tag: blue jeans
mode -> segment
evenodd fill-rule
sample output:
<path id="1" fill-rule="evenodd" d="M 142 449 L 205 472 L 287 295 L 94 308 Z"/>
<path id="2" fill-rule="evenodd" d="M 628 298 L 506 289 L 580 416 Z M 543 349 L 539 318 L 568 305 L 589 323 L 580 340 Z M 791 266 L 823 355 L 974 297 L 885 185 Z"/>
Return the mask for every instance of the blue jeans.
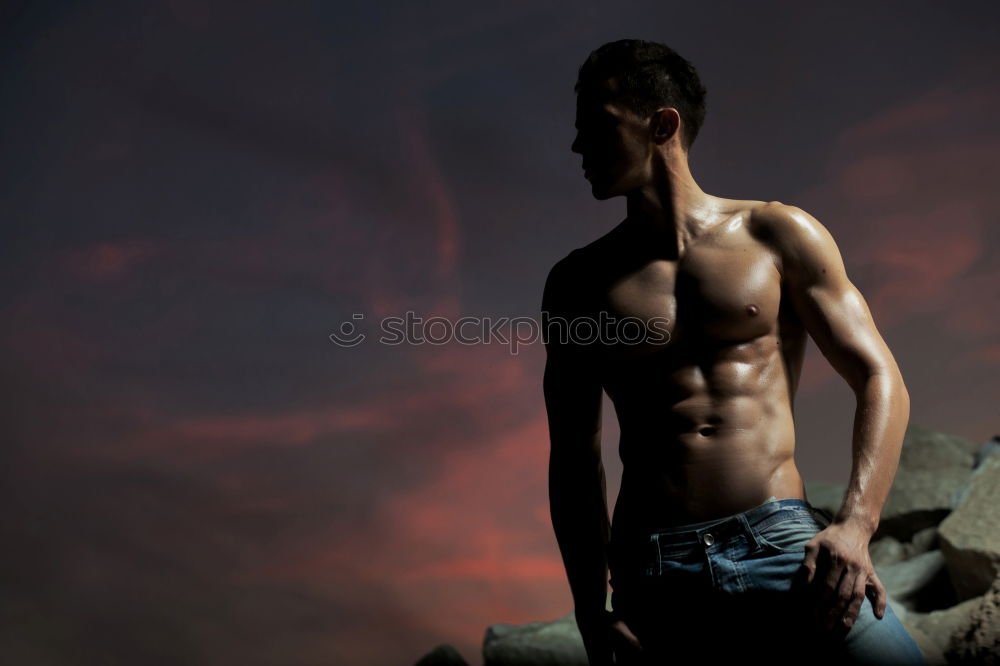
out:
<path id="1" fill-rule="evenodd" d="M 831 522 L 831 517 L 800 498 L 771 499 L 753 509 L 724 518 L 644 532 L 629 537 L 613 533 L 608 552 L 614 613 L 625 622 L 644 647 L 641 655 L 616 653 L 617 664 L 682 664 L 758 658 L 769 664 L 926 664 L 921 652 L 888 603 L 883 619 L 877 619 L 867 596 L 852 627 L 828 632 L 811 613 L 817 605 L 807 594 L 804 545 Z"/>

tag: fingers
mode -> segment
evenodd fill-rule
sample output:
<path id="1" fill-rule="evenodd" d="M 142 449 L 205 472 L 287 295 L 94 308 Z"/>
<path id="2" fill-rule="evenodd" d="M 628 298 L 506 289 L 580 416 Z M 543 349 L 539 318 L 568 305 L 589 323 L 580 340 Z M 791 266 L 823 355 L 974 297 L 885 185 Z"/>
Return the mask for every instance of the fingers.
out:
<path id="1" fill-rule="evenodd" d="M 874 570 L 869 577 L 867 587 L 872 590 L 872 595 L 871 602 L 875 616 L 879 619 L 883 619 L 886 611 L 887 601 L 887 592 Z"/>
<path id="2" fill-rule="evenodd" d="M 827 551 L 823 564 L 823 571 L 818 573 L 817 578 L 823 582 L 818 592 L 817 602 L 813 613 L 823 621 L 831 612 L 839 599 L 841 586 L 841 580 L 846 572 L 843 562 L 834 554 Z"/>
<path id="3" fill-rule="evenodd" d="M 637 652 L 643 650 L 639 639 L 635 635 L 621 619 L 612 624 L 612 631 L 616 639 L 616 643 L 625 645 Z"/>
<path id="4" fill-rule="evenodd" d="M 812 606 L 813 614 L 828 632 L 846 633 L 856 622 L 866 597 L 871 598 L 873 612 L 878 619 L 884 618 L 888 594 L 873 569 L 869 570 L 851 563 L 830 549 L 822 549 L 815 557 L 812 573 Z M 807 569 L 811 563 L 808 556 L 802 567 Z"/>
<path id="5" fill-rule="evenodd" d="M 860 613 L 861 608 L 865 599 L 865 593 L 867 585 L 867 576 L 862 572 L 856 577 L 853 592 L 853 598 L 847 610 L 843 619 L 844 626 L 849 630 L 856 621 Z"/>
<path id="6" fill-rule="evenodd" d="M 857 575 L 848 568 L 844 568 L 840 580 L 827 598 L 828 602 L 823 608 L 824 613 L 822 622 L 827 630 L 842 629 L 841 619 L 852 601 L 852 594 Z"/>

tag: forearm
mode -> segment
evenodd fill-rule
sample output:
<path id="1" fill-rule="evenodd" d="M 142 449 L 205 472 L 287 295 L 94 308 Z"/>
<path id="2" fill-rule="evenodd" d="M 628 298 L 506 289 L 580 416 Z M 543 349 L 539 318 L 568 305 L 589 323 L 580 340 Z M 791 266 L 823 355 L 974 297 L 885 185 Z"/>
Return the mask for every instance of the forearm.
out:
<path id="1" fill-rule="evenodd" d="M 878 526 L 882 509 L 890 491 L 899 462 L 904 434 L 909 417 L 909 397 L 899 371 L 886 372 L 871 375 L 856 393 L 857 403 L 853 431 L 851 476 L 842 506 L 835 518 L 835 522 L 851 522 L 861 525 L 873 535 Z"/>
<path id="2" fill-rule="evenodd" d="M 596 614 L 602 613 L 606 606 L 608 570 L 607 548 L 610 537 L 610 526 L 607 503 L 605 471 L 600 458 L 568 461 L 552 453 L 549 468 L 549 494 L 551 519 L 563 560 L 577 613 Z"/>

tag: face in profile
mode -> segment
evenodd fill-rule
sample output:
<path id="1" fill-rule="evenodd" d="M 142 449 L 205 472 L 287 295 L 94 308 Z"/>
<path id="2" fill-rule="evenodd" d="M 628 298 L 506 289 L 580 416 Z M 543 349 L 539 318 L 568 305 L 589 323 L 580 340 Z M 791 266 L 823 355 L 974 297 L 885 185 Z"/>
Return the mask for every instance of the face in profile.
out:
<path id="1" fill-rule="evenodd" d="M 633 191 L 646 183 L 648 179 L 649 166 L 653 145 L 648 130 L 649 125 L 611 97 L 609 88 L 598 91 L 581 91 L 577 98 L 576 121 L 577 135 L 571 147 L 572 151 L 581 155 L 586 178 L 591 184 L 593 196 L 598 199 L 606 199 Z"/>

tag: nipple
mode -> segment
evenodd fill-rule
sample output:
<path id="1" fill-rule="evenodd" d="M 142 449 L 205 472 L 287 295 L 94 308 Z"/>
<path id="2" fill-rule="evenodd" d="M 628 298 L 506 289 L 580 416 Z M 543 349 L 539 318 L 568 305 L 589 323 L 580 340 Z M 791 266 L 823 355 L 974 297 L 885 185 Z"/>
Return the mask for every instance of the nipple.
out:
<path id="1" fill-rule="evenodd" d="M 749 304 L 747 307 L 747 311 L 751 316 L 755 316 L 759 313 L 759 309 L 757 305 L 753 304 Z"/>

